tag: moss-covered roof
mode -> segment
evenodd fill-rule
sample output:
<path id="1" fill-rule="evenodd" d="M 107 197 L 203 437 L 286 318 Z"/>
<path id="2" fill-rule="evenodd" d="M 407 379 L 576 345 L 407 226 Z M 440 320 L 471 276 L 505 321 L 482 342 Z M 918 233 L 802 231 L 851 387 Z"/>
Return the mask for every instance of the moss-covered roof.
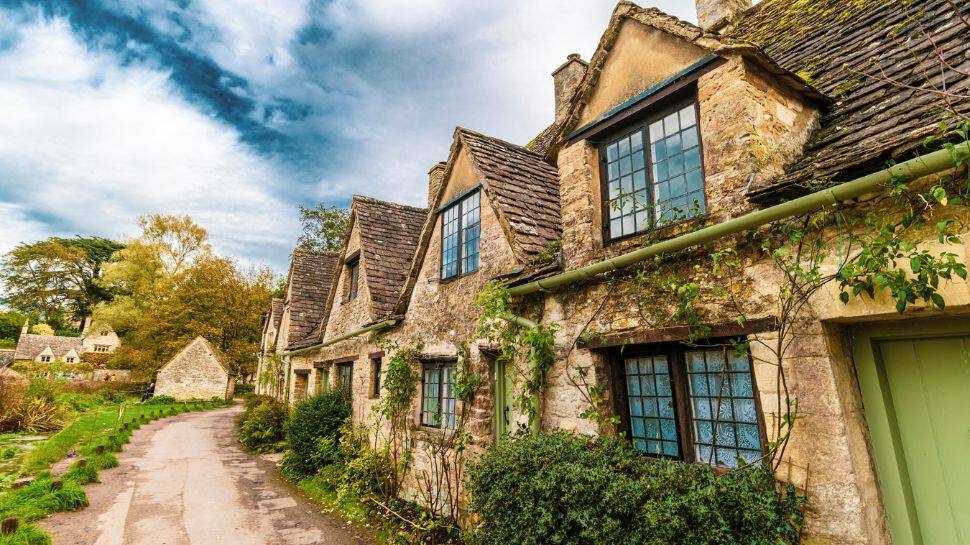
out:
<path id="1" fill-rule="evenodd" d="M 915 151 L 945 116 L 941 96 L 931 91 L 934 86 L 966 95 L 970 87 L 969 26 L 953 11 L 956 5 L 970 19 L 970 2 L 941 0 L 765 0 L 740 18 L 728 35 L 734 39 L 754 42 L 782 67 L 797 74 L 836 101 L 824 115 L 820 127 L 807 143 L 804 156 L 780 179 L 764 181 L 751 192 L 753 198 L 770 198 L 793 190 L 814 179 L 845 177 Z M 970 100 L 955 100 L 952 107 L 964 114 L 970 114 Z M 934 42 L 945 62 L 934 56 Z"/>

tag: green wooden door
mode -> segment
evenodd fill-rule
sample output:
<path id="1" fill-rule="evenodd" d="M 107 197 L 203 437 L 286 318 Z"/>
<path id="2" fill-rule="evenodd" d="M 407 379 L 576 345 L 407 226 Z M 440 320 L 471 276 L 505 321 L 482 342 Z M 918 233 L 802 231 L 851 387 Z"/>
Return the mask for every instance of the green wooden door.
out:
<path id="1" fill-rule="evenodd" d="M 931 320 L 874 327 L 859 331 L 854 339 L 855 354 L 880 485 L 895 545 L 970 545 L 970 320 Z"/>
<path id="2" fill-rule="evenodd" d="M 512 406 L 514 394 L 514 386 L 505 362 L 501 361 L 496 361 L 494 366 L 495 370 L 495 412 L 494 416 L 496 439 L 510 432 L 511 426 L 512 410 Z"/>

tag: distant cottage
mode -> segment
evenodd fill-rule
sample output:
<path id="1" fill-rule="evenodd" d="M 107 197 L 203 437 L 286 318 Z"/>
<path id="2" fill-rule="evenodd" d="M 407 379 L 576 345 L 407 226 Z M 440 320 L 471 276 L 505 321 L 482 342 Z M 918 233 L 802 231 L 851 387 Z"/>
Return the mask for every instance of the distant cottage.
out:
<path id="1" fill-rule="evenodd" d="M 232 395 L 232 387 L 229 373 L 221 353 L 204 338 L 199 336 L 185 347 L 160 369 L 157 375 L 155 394 L 159 396 L 165 395 L 181 400 L 195 399 L 228 398 Z"/>
<path id="2" fill-rule="evenodd" d="M 13 357 L 13 362 L 26 362 L 51 363 L 56 361 L 69 364 L 80 363 L 86 354 L 102 354 L 113 353 L 120 345 L 120 339 L 109 325 L 98 323 L 91 324 L 86 321 L 80 337 L 73 337 L 54 335 L 46 335 L 29 333 L 29 322 L 25 322 Z"/>

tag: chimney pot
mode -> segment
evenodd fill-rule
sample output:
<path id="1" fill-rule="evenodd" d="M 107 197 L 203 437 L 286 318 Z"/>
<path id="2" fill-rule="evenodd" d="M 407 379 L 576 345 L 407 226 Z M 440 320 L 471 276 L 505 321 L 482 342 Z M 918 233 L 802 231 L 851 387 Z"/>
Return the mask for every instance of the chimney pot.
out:
<path id="1" fill-rule="evenodd" d="M 557 122 L 561 121 L 568 112 L 569 101 L 585 74 L 588 66 L 587 62 L 582 60 L 580 54 L 576 53 L 572 53 L 567 56 L 567 60 L 552 73 L 554 80 L 555 108 L 555 117 Z"/>
<path id="2" fill-rule="evenodd" d="M 699 26 L 705 30 L 710 31 L 717 31 L 721 29 L 729 23 L 738 15 L 751 8 L 752 4 L 752 0 L 696 0 L 696 7 Z"/>
<path id="3" fill-rule="evenodd" d="M 429 210 L 433 209 L 435 200 L 443 182 L 444 172 L 447 165 L 445 162 L 438 162 L 428 172 L 429 179 L 428 196 L 428 206 Z"/>

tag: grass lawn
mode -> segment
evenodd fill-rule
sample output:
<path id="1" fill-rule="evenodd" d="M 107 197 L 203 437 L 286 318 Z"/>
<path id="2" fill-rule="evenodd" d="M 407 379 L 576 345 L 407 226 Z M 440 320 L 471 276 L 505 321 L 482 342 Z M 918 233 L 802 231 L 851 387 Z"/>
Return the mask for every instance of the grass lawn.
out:
<path id="1" fill-rule="evenodd" d="M 28 453 L 23 462 L 22 473 L 35 476 L 28 485 L 0 493 L 0 518 L 17 517 L 21 523 L 16 533 L 0 536 L 0 545 L 50 545 L 49 536 L 32 523 L 54 512 L 81 509 L 88 505 L 83 485 L 97 481 L 99 470 L 116 466 L 118 461 L 114 453 L 119 452 L 128 441 L 133 430 L 152 420 L 185 412 L 209 409 L 226 406 L 221 401 L 185 403 L 171 402 L 114 405 L 96 409 L 81 415 L 70 424 Z M 63 459 L 72 448 L 77 454 L 77 458 L 68 471 L 59 477 L 54 477 L 49 470 L 53 464 Z"/>

